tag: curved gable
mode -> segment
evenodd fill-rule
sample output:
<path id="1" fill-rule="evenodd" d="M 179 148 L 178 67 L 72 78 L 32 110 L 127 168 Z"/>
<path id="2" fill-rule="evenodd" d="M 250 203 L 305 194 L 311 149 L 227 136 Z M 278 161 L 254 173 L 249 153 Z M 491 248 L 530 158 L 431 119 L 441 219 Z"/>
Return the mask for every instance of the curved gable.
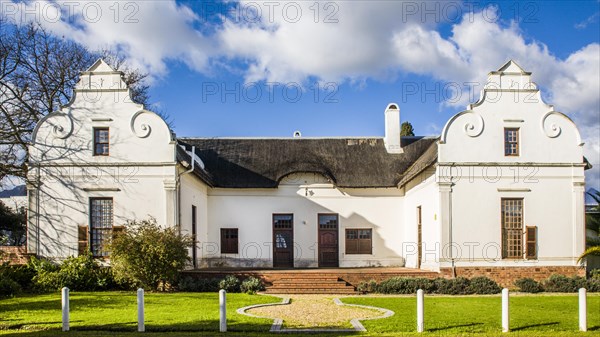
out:
<path id="1" fill-rule="evenodd" d="M 82 73 L 70 102 L 59 110 L 49 114 L 40 120 L 34 129 L 30 151 L 30 161 L 39 164 L 50 162 L 68 164 L 88 163 L 151 162 L 174 162 L 174 138 L 170 129 L 163 119 L 155 113 L 144 109 L 142 105 L 134 103 L 131 99 L 129 90 L 122 78 L 122 73 L 115 70 L 99 59 L 89 70 Z M 109 156 L 94 156 L 94 128 L 108 129 Z"/>
<path id="2" fill-rule="evenodd" d="M 555 111 L 553 107 L 543 102 L 540 91 L 531 80 L 531 73 L 525 72 L 514 61 L 510 61 L 497 71 L 491 72 L 479 101 L 470 105 L 468 109 L 453 116 L 444 127 L 440 138 L 439 157 L 440 162 L 495 163 L 499 162 L 540 163 L 583 163 L 583 153 L 581 137 L 577 128 L 571 119 L 562 113 Z M 505 128 L 518 130 L 519 155 L 515 156 L 505 156 Z"/>

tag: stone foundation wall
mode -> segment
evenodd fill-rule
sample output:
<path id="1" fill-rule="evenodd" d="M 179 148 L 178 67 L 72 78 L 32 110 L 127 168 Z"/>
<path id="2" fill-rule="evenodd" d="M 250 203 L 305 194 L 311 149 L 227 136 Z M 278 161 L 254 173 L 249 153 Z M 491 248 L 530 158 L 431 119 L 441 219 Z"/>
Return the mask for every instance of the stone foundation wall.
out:
<path id="1" fill-rule="evenodd" d="M 558 274 L 568 276 L 585 276 L 585 269 L 577 266 L 533 266 L 531 267 L 456 267 L 456 276 L 459 277 L 471 278 L 479 276 L 484 276 L 496 281 L 499 285 L 510 289 L 515 288 L 514 282 L 518 279 L 523 278 L 531 278 L 537 281 L 542 281 L 554 274 Z M 441 268 L 440 273 L 447 278 L 452 278 L 452 268 Z"/>
<path id="2" fill-rule="evenodd" d="M 8 261 L 11 264 L 27 264 L 28 258 L 26 246 L 0 246 L 0 263 L 4 263 Z"/>

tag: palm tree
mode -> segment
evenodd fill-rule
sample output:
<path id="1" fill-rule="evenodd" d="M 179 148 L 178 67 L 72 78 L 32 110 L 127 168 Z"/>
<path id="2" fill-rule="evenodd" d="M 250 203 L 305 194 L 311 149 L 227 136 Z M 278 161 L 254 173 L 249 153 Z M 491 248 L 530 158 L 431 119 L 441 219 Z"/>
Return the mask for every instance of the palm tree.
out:
<path id="1" fill-rule="evenodd" d="M 586 214 L 586 228 L 596 233 L 596 236 L 587 236 L 586 244 L 587 248 L 581 256 L 579 257 L 578 262 L 579 263 L 583 262 L 589 256 L 600 256 L 600 191 L 594 191 L 594 193 L 586 192 L 589 195 L 596 201 L 596 205 L 593 209 L 594 212 Z"/>

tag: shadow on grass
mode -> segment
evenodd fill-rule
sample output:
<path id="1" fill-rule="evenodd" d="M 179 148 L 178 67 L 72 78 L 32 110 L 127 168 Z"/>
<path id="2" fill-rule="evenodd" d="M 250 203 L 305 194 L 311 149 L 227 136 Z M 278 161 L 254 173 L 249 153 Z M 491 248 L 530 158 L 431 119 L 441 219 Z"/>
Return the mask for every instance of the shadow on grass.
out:
<path id="1" fill-rule="evenodd" d="M 512 331 L 518 331 L 536 327 L 547 326 L 558 325 L 561 323 L 557 322 L 550 322 L 546 323 L 543 323 L 527 325 L 514 328 L 511 328 Z"/>
<path id="2" fill-rule="evenodd" d="M 447 330 L 455 328 L 469 327 L 476 326 L 484 325 L 484 323 L 476 322 L 473 323 L 463 324 L 452 325 L 440 327 L 430 328 L 432 329 L 426 329 L 430 332 L 433 332 Z"/>
<path id="3" fill-rule="evenodd" d="M 0 312 L 20 311 L 24 309 L 29 310 L 53 310 L 60 307 L 60 298 L 56 299 L 47 299 L 31 301 L 32 302 L 19 303 L 19 305 L 15 305 L 6 301 L 0 301 Z"/>

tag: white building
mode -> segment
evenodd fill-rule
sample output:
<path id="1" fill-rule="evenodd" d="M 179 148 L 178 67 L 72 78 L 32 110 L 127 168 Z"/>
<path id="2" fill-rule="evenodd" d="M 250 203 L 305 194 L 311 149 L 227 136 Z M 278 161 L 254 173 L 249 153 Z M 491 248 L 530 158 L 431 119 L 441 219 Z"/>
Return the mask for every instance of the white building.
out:
<path id="1" fill-rule="evenodd" d="M 583 144 L 576 126 L 568 117 L 544 103 L 529 75 L 512 60 L 491 74 L 479 101 L 449 119 L 439 137 L 400 137 L 400 106 L 389 103 L 384 113 L 387 134 L 381 138 L 178 138 L 158 115 L 132 102 L 122 76 L 100 60 L 82 75 L 71 103 L 38 122 L 30 150 L 28 252 L 57 259 L 79 254 L 89 246 L 96 256 L 108 256 L 101 243 L 128 220 L 152 217 L 165 226 L 176 226 L 182 233 L 193 234 L 198 244 L 190 252 L 196 267 L 254 267 L 269 268 L 403 266 L 468 276 L 480 274 L 496 277 L 533 272 L 532 276 L 558 272 L 566 274 L 580 273 L 576 260 L 584 249 L 584 169 Z"/>

